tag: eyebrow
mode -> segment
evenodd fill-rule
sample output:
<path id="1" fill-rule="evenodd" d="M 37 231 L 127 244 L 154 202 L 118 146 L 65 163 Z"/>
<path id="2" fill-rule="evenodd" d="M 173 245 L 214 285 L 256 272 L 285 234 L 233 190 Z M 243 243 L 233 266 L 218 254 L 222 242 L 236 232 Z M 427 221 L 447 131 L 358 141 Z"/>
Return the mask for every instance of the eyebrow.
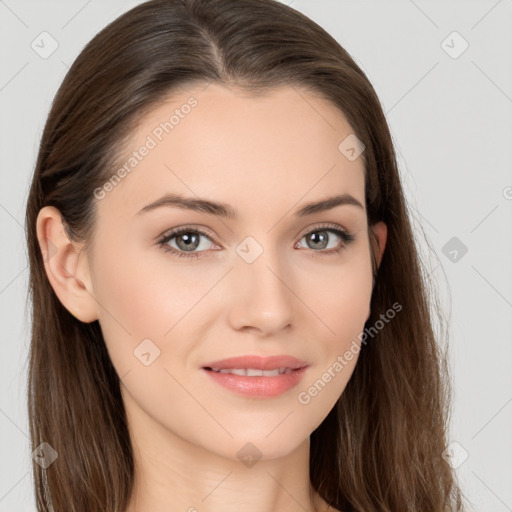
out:
<path id="1" fill-rule="evenodd" d="M 161 207 L 173 207 L 206 213 L 234 220 L 238 218 L 238 214 L 230 205 L 201 198 L 186 197 L 179 194 L 168 193 L 151 203 L 143 207 L 137 214 L 147 213 Z M 330 197 L 317 201 L 308 203 L 300 208 L 295 214 L 298 217 L 302 217 L 328 210 L 341 205 L 350 205 L 358 207 L 364 210 L 363 205 L 355 198 L 351 194 L 343 194 Z"/>

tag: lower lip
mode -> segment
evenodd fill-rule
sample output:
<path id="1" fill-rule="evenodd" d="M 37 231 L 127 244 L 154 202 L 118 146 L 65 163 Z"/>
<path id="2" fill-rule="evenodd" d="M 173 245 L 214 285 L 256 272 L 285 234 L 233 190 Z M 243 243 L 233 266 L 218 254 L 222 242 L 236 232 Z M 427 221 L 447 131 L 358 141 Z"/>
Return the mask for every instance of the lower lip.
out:
<path id="1" fill-rule="evenodd" d="M 251 377 L 213 371 L 202 368 L 213 380 L 222 386 L 234 392 L 245 396 L 258 397 L 271 397 L 280 395 L 288 391 L 297 385 L 302 379 L 307 367 L 303 367 L 288 373 L 273 377 L 257 376 Z"/>

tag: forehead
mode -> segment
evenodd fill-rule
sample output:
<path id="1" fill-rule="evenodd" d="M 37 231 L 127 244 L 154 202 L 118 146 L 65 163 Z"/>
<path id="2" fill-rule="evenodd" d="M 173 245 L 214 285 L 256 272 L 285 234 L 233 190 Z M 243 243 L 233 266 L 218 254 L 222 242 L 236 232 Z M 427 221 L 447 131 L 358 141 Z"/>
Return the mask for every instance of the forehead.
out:
<path id="1" fill-rule="evenodd" d="M 232 204 L 243 214 L 243 204 L 247 207 L 247 214 L 275 205 L 286 206 L 336 193 L 349 193 L 355 196 L 364 204 L 364 165 L 361 157 L 351 161 L 339 149 L 340 143 L 354 132 L 343 114 L 331 103 L 297 87 L 285 86 L 256 95 L 239 89 L 210 84 L 181 89 L 170 94 L 168 98 L 143 116 L 137 125 L 114 170 L 124 167 L 123 178 L 107 198 L 113 207 L 118 199 L 124 199 L 123 205 L 131 212 L 139 211 L 148 201 L 165 192 L 175 192 L 212 198 Z"/>

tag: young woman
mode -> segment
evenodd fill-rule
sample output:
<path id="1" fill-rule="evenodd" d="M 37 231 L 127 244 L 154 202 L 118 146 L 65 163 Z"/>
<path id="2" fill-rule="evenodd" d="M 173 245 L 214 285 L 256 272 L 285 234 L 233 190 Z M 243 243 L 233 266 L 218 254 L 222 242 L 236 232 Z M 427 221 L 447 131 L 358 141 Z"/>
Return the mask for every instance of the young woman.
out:
<path id="1" fill-rule="evenodd" d="M 288 6 L 269 0 L 150 0 L 124 14 L 95 36 L 74 62 L 57 94 L 45 126 L 29 196 L 26 219 L 33 315 L 28 398 L 38 512 L 283 511 L 436 512 L 462 510 L 462 497 L 451 468 L 444 458 L 449 398 L 444 360 L 434 333 L 429 295 L 413 235 L 389 131 L 380 103 L 368 79 L 343 48 L 317 24 Z"/>

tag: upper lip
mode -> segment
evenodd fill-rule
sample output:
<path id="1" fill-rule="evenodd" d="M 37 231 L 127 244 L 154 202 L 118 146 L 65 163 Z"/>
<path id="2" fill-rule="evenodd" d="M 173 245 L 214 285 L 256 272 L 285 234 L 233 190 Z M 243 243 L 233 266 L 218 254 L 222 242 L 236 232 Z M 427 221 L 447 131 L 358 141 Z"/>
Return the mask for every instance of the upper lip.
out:
<path id="1" fill-rule="evenodd" d="M 246 368 L 265 370 L 272 370 L 278 368 L 287 368 L 296 369 L 308 366 L 307 362 L 298 359 L 292 356 L 286 355 L 280 355 L 264 357 L 255 355 L 245 355 L 243 356 L 235 357 L 214 361 L 203 365 L 203 368 L 225 369 L 248 369 Z"/>

